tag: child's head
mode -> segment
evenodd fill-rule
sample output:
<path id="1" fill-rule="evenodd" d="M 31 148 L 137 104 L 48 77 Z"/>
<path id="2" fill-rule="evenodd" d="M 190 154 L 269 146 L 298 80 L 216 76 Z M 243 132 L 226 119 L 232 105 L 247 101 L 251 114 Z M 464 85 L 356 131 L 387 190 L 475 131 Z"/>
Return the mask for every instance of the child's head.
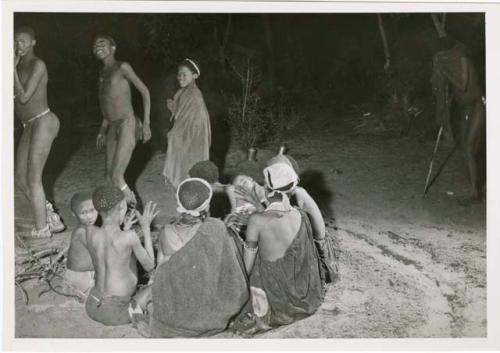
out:
<path id="1" fill-rule="evenodd" d="M 233 182 L 232 182 L 234 186 L 240 186 L 244 188 L 248 191 L 251 191 L 253 187 L 255 182 L 251 177 L 244 175 L 236 175 L 238 176 L 234 177 Z"/>
<path id="2" fill-rule="evenodd" d="M 83 192 L 79 192 L 73 195 L 70 204 L 71 210 L 81 225 L 93 225 L 96 220 L 98 215 L 92 201 L 92 194 L 88 190 Z"/>
<path id="3" fill-rule="evenodd" d="M 113 38 L 107 35 L 98 35 L 95 39 L 94 41 L 93 50 L 94 55 L 99 59 L 103 59 L 110 55 L 113 55 L 116 50 L 117 45 Z"/>
<path id="4" fill-rule="evenodd" d="M 219 181 L 219 172 L 217 167 L 212 161 L 206 160 L 195 163 L 188 172 L 189 177 L 194 178 L 198 178 L 203 179 L 209 183 L 209 184 L 213 184 Z"/>
<path id="5" fill-rule="evenodd" d="M 123 223 L 127 209 L 127 207 L 124 192 L 119 188 L 113 185 L 108 185 L 104 186 L 101 186 L 95 189 L 92 196 L 92 200 L 95 208 L 103 218 L 117 217 L 117 219 L 120 224 Z"/>
<path id="6" fill-rule="evenodd" d="M 179 64 L 177 77 L 180 87 L 182 88 L 186 87 L 199 77 L 201 74 L 199 67 L 199 64 L 192 60 L 186 58 Z"/>

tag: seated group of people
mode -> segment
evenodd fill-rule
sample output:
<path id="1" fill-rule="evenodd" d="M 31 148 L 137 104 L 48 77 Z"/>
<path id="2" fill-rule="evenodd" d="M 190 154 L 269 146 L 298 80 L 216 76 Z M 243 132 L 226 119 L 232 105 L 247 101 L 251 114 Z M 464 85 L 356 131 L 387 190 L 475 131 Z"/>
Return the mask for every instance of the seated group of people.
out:
<path id="1" fill-rule="evenodd" d="M 66 281 L 69 286 L 87 296 L 86 311 L 89 317 L 106 325 L 119 325 L 133 323 L 143 335 L 157 337 L 196 337 L 212 335 L 230 328 L 239 333 L 249 335 L 280 325 L 288 324 L 314 313 L 322 302 L 327 283 L 333 282 L 336 273 L 333 239 L 326 233 L 323 218 L 318 207 L 307 191 L 298 186 L 298 168 L 291 156 L 279 155 L 271 158 L 263 172 L 265 185 L 261 186 L 249 176 L 238 175 L 229 186 L 219 183 L 217 167 L 210 161 L 199 162 L 191 168 L 188 178 L 179 184 L 176 195 L 179 215 L 173 223 L 164 226 L 158 237 L 156 257 L 150 230 L 151 223 L 159 211 L 154 203 L 148 201 L 142 214 L 136 210 L 128 213 L 124 193 L 116 186 L 101 186 L 92 193 L 78 193 L 72 198 L 71 207 L 80 224 L 73 232 L 68 255 Z M 218 196 L 228 197 L 230 209 L 223 220 L 209 216 Z M 149 283 L 139 286 L 137 260 L 148 275 Z M 140 224 L 142 240 L 131 227 L 136 222 Z M 102 227 L 94 226 L 98 214 L 102 217 Z"/>

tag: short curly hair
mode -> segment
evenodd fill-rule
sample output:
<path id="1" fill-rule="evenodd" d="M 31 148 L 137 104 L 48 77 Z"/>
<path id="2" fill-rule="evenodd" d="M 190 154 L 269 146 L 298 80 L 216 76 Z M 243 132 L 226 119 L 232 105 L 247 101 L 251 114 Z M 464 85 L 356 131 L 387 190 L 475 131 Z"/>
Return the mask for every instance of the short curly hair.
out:
<path id="1" fill-rule="evenodd" d="M 118 205 L 125 197 L 125 195 L 121 189 L 116 186 L 112 185 L 107 185 L 103 186 L 100 186 L 95 189 L 92 195 L 92 199 L 95 209 L 99 212 L 108 212 Z"/>
<path id="2" fill-rule="evenodd" d="M 178 194 L 178 198 L 181 205 L 187 210 L 194 210 L 201 206 L 211 195 L 211 191 L 208 186 L 197 180 L 188 180 L 179 186 Z"/>
<path id="3" fill-rule="evenodd" d="M 203 179 L 209 183 L 209 184 L 213 184 L 219 181 L 219 173 L 218 168 L 212 161 L 206 160 L 198 162 L 192 166 L 188 173 L 191 178 L 198 178 Z"/>

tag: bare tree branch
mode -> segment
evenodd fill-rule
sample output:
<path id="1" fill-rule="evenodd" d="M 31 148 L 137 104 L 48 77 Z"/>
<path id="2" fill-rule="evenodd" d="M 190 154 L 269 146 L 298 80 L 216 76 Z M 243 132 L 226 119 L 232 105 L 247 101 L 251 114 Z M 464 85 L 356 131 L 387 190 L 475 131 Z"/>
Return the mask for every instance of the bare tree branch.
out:
<path id="1" fill-rule="evenodd" d="M 430 15 L 433 21 L 434 25 L 439 37 L 443 37 L 446 36 L 446 32 L 445 32 L 443 24 L 440 21 L 437 14 L 434 13 Z"/>
<path id="2" fill-rule="evenodd" d="M 386 71 L 389 69 L 391 61 L 390 53 L 388 45 L 382 17 L 380 13 L 377 13 L 378 25 L 381 37 L 383 43 L 385 58 L 384 70 Z"/>

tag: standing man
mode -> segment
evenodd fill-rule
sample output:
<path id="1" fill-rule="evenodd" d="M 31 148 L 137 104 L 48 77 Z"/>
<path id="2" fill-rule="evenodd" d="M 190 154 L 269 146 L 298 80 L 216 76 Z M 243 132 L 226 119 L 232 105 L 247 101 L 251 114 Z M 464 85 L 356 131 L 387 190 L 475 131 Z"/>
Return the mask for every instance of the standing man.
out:
<path id="1" fill-rule="evenodd" d="M 471 202 L 481 202 L 485 177 L 484 173 L 486 128 L 486 113 L 482 90 L 476 70 L 466 52 L 464 45 L 447 36 L 439 38 L 438 50 L 433 59 L 433 81 L 437 102 L 437 113 L 438 123 L 444 127 L 445 138 L 452 136 L 450 120 L 450 109 L 452 101 L 459 113 L 461 131 L 460 142 L 464 152 L 469 181 L 471 185 Z"/>
<path id="2" fill-rule="evenodd" d="M 124 175 L 137 141 L 141 140 L 145 143 L 151 139 L 150 120 L 150 92 L 128 63 L 115 60 L 116 43 L 110 36 L 100 35 L 94 40 L 93 53 L 103 64 L 99 77 L 98 88 L 100 109 L 103 115 L 103 121 L 97 139 L 97 148 L 100 149 L 106 145 L 106 178 L 125 193 L 128 205 L 134 207 L 136 203 L 135 195 L 125 181 Z M 143 123 L 134 115 L 130 85 L 130 81 L 142 96 L 144 116 Z"/>
<path id="3" fill-rule="evenodd" d="M 14 113 L 21 121 L 24 127 L 19 143 L 16 158 L 16 175 L 15 179 L 18 187 L 29 198 L 35 221 L 35 226 L 32 230 L 30 236 L 36 238 L 50 238 L 53 232 L 63 231 L 64 227 L 59 218 L 52 210 L 52 205 L 46 202 L 46 198 L 42 182 L 42 175 L 53 141 L 57 135 L 60 127 L 59 118 L 48 108 L 47 97 L 47 88 L 48 74 L 44 61 L 34 55 L 34 48 L 36 41 L 33 29 L 26 27 L 21 27 L 15 30 L 14 39 L 15 45 L 14 68 Z"/>

